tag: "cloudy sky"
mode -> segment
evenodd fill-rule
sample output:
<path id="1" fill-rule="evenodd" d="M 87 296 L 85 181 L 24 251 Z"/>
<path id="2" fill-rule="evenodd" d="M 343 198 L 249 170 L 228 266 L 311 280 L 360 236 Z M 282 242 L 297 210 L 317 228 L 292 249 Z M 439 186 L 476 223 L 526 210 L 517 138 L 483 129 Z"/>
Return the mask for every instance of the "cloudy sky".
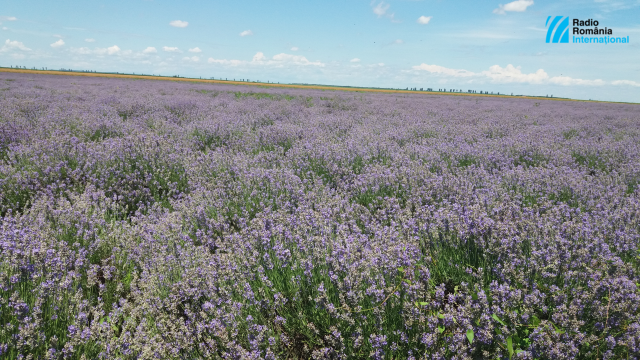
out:
<path id="1" fill-rule="evenodd" d="M 297 0 L 172 1 L 166 0 L 57 0 L 0 0 L 0 66 L 22 66 L 55 69 L 66 68 L 212 78 L 246 79 L 263 81 L 405 88 L 410 87 L 458 89 L 603 100 L 640 102 L 640 0 L 574 0 L 560 1 L 530 0 L 504 1 L 384 0 L 303 1 Z M 601 27 L 612 29 L 614 36 L 629 36 L 630 44 L 545 44 L 547 17 L 557 15 L 598 20 Z"/>

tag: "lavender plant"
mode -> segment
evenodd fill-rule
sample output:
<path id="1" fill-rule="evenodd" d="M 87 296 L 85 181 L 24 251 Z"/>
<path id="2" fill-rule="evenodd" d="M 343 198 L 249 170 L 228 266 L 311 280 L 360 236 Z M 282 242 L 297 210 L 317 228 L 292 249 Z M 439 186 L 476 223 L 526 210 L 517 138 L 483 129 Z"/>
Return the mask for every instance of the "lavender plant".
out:
<path id="1" fill-rule="evenodd" d="M 636 105 L 477 97 L 335 92 L 205 84 L 16 74 L 0 74 L 5 89 L 0 95 L 0 357 L 10 359 L 498 359 L 612 359 L 640 357 L 640 189 L 640 119 Z"/>

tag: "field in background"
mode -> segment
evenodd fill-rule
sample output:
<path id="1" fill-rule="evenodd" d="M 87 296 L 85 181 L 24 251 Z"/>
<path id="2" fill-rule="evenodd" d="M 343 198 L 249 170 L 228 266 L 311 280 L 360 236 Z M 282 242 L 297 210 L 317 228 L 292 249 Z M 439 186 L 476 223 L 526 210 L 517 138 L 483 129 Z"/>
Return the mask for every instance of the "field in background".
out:
<path id="1" fill-rule="evenodd" d="M 193 82 L 139 81 L 108 77 L 50 75 L 0 72 L 0 358 L 136 359 L 276 359 L 573 359 L 632 358 L 640 356 L 640 117 L 636 105 L 472 96 L 423 95 L 419 92 L 345 92 Z"/>
<path id="2" fill-rule="evenodd" d="M 204 83 L 268 87 L 298 89 L 306 89 L 361 92 L 404 93 L 417 93 L 433 95 L 471 96 L 490 97 L 517 98 L 543 100 L 577 101 L 590 102 L 602 102 L 595 100 L 580 100 L 557 97 L 548 97 L 540 96 L 483 94 L 463 92 L 414 91 L 410 90 L 357 87 L 304 84 L 286 84 L 221 80 L 161 76 L 126 74 L 85 72 L 67 71 L 40 70 L 0 68 L 0 72 L 51 75 L 81 76 L 114 78 L 156 80 L 173 81 L 182 81 L 198 83 Z"/>

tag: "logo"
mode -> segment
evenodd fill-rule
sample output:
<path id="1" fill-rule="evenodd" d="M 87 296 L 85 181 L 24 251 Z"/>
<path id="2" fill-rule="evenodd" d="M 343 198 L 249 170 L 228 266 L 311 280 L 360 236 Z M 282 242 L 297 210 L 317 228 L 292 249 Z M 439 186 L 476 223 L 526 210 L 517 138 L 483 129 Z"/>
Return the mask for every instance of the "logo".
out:
<path id="1" fill-rule="evenodd" d="M 571 43 L 592 44 L 629 44 L 630 40 L 629 36 L 613 36 L 613 29 L 606 27 L 599 27 L 600 21 L 591 19 L 585 20 L 573 19 L 572 24 L 572 29 L 569 28 L 570 21 L 569 17 L 559 16 L 548 16 L 545 26 L 548 28 L 546 36 L 546 43 L 570 43 L 569 38 L 569 33 L 572 32 L 572 39 Z M 595 36 L 579 36 L 581 35 L 597 35 Z"/>
<path id="2" fill-rule="evenodd" d="M 555 16 L 549 25 L 551 17 L 550 15 L 547 19 L 545 26 L 548 26 L 548 29 L 546 37 L 546 43 L 569 43 L 569 18 L 561 16 Z"/>

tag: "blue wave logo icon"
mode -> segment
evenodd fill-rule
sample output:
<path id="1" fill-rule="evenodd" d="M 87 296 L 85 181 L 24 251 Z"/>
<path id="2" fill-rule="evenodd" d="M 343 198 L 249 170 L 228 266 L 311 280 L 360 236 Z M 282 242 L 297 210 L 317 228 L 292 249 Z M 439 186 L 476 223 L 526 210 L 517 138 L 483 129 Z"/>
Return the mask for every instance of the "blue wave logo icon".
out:
<path id="1" fill-rule="evenodd" d="M 546 43 L 569 43 L 569 18 L 561 16 L 555 16 L 549 25 L 551 17 L 550 15 L 547 19 L 545 26 L 548 26 L 548 29 L 546 37 Z"/>

